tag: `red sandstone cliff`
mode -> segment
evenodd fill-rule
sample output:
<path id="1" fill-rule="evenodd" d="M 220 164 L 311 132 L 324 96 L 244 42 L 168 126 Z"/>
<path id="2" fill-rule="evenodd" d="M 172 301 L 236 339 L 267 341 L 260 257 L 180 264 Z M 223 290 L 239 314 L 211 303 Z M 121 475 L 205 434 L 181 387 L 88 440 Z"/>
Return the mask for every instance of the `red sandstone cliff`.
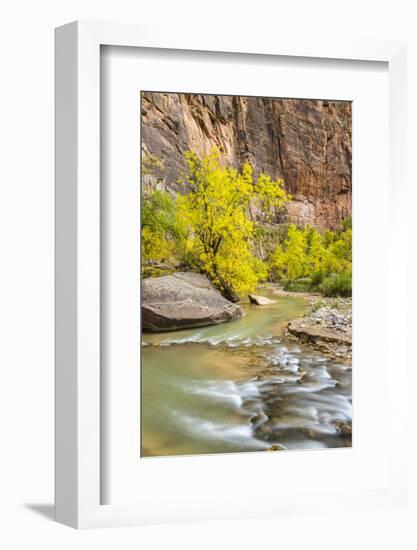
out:
<path id="1" fill-rule="evenodd" d="M 284 178 L 286 190 L 294 197 L 284 213 L 276 222 L 292 222 L 302 226 L 308 224 L 323 228 L 338 228 L 344 218 L 351 214 L 352 201 L 351 168 L 351 103 L 319 100 L 279 99 L 233 96 L 220 96 L 143 92 L 141 97 L 142 119 L 142 185 L 146 188 L 166 188 L 176 192 L 178 175 L 184 170 L 183 152 L 190 149 L 202 154 L 206 153 L 214 146 L 220 146 L 228 161 L 237 166 L 248 160 L 256 172 L 263 171 L 273 177 Z"/>

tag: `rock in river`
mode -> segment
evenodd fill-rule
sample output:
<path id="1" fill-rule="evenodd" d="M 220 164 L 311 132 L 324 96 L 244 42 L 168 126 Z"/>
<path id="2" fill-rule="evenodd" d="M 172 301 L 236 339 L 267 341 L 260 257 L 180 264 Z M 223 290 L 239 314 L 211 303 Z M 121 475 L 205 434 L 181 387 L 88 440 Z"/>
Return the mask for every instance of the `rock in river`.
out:
<path id="1" fill-rule="evenodd" d="M 142 330 L 152 332 L 159 332 L 179 329 L 212 325 L 237 319 L 243 315 L 241 307 L 226 300 L 212 284 L 204 274 L 179 272 L 172 275 L 144 279 L 142 283 Z"/>
<path id="2" fill-rule="evenodd" d="M 250 303 L 261 306 L 264 305 L 268 305 L 276 303 L 275 301 L 265 297 L 251 294 L 249 294 L 248 297 L 250 301 Z"/>

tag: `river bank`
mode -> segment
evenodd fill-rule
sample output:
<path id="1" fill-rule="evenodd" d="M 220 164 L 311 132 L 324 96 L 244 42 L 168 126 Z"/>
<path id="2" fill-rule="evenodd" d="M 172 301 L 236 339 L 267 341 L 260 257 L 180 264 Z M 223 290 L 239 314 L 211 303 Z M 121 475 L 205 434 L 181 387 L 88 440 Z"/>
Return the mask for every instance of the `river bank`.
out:
<path id="1" fill-rule="evenodd" d="M 274 283 L 265 283 L 261 289 L 270 292 L 273 296 L 304 299 L 308 305 L 303 317 L 291 319 L 287 325 L 286 336 L 291 339 L 305 343 L 335 360 L 342 362 L 347 365 L 351 365 L 352 361 L 352 298 L 326 297 L 318 293 L 294 292 L 284 290 Z"/>
<path id="2" fill-rule="evenodd" d="M 344 364 L 351 365 L 352 359 L 352 302 L 351 298 L 334 298 L 310 297 L 308 311 L 304 317 L 290 321 L 287 327 L 288 335 L 308 344 L 325 354 L 333 359 L 343 362 Z"/>

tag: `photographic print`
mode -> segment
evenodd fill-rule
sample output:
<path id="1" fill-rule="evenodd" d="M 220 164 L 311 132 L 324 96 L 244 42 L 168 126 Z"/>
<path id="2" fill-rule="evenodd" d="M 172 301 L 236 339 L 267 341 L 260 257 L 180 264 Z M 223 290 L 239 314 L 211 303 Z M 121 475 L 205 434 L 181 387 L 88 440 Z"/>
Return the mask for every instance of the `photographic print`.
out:
<path id="1" fill-rule="evenodd" d="M 215 95 L 145 91 L 140 93 L 141 131 L 141 457 L 221 453 L 278 451 L 351 447 L 352 441 L 352 106 L 350 101 Z"/>

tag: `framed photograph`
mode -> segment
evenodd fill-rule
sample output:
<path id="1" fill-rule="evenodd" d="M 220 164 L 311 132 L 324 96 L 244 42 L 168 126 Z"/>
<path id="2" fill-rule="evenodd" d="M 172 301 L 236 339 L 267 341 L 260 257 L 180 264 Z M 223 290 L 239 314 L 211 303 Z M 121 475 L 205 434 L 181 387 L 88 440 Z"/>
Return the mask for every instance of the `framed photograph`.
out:
<path id="1" fill-rule="evenodd" d="M 406 253 L 399 244 L 407 223 L 404 207 L 405 44 L 387 41 L 323 43 L 306 40 L 296 42 L 233 31 L 214 37 L 207 28 L 179 37 L 173 30 L 117 24 L 76 22 L 56 29 L 56 520 L 76 528 L 261 516 L 325 510 L 337 506 L 347 510 L 403 505 L 407 493 L 403 393 L 406 387 L 406 295 L 398 292 L 398 280 L 406 281 Z M 387 429 L 396 443 L 387 445 Z"/>

